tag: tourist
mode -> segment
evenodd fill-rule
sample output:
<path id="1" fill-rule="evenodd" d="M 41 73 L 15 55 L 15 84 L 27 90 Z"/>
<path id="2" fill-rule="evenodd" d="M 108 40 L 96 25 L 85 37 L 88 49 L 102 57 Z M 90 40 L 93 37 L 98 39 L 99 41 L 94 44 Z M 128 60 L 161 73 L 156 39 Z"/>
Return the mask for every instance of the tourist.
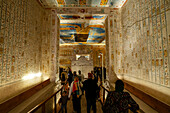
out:
<path id="1" fill-rule="evenodd" d="M 70 68 L 68 68 L 68 77 L 69 87 L 71 85 L 73 78 L 73 76 L 72 72 Z"/>
<path id="2" fill-rule="evenodd" d="M 72 81 L 74 81 L 75 76 L 78 77 L 77 73 L 76 72 L 75 70 L 73 73 L 73 76 Z"/>
<path id="3" fill-rule="evenodd" d="M 84 76 L 79 69 L 78 74 L 79 72 L 78 77 L 80 82 L 81 80 L 82 84 L 84 81 Z"/>
<path id="4" fill-rule="evenodd" d="M 81 87 L 83 87 L 83 85 L 79 80 L 77 75 L 74 75 L 74 80 L 71 84 L 71 86 L 69 92 L 68 98 L 70 99 L 71 94 L 72 94 L 73 108 L 74 112 L 81 113 L 81 96 L 82 92 L 81 91 Z"/>
<path id="5" fill-rule="evenodd" d="M 68 76 L 67 72 L 65 71 L 64 70 L 61 74 L 61 84 L 63 85 L 67 82 Z"/>
<path id="6" fill-rule="evenodd" d="M 115 84 L 115 91 L 111 91 L 109 92 L 103 107 L 103 112 L 106 113 L 128 113 L 128 109 L 129 109 L 133 112 L 136 113 L 137 110 L 139 110 L 139 106 L 138 105 L 132 98 L 128 92 L 124 92 L 123 89 L 124 91 L 124 84 L 122 80 L 117 80 Z"/>
<path id="7" fill-rule="evenodd" d="M 96 92 L 98 87 L 97 84 L 96 80 L 92 79 L 93 77 L 94 76 L 90 73 L 88 73 L 88 79 L 84 81 L 83 86 L 84 91 L 85 89 L 85 93 L 87 104 L 87 113 L 90 113 L 91 106 L 92 108 L 94 113 L 96 113 L 96 96 L 97 96 Z"/>
<path id="8" fill-rule="evenodd" d="M 91 72 L 92 76 L 93 74 L 92 79 L 94 79 L 96 80 L 96 77 L 93 70 Z"/>
<path id="9" fill-rule="evenodd" d="M 67 103 L 69 90 L 69 86 L 68 81 L 67 83 L 63 85 L 61 99 L 61 109 L 62 113 L 64 112 L 65 109 L 65 113 L 67 113 Z"/>

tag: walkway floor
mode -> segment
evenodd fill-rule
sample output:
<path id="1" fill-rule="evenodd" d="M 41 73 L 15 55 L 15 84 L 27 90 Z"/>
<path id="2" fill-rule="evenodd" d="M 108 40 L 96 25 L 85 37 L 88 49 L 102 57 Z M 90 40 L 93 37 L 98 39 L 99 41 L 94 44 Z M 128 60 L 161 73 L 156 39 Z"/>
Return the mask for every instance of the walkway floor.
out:
<path id="1" fill-rule="evenodd" d="M 81 113 L 87 113 L 87 107 L 85 95 L 82 95 L 81 100 Z M 67 107 L 67 113 L 73 113 L 73 106 L 71 98 L 68 102 Z M 97 113 L 103 113 L 102 110 L 102 106 L 99 100 L 98 102 L 97 100 L 96 105 Z M 93 111 L 90 112 L 93 113 Z"/>

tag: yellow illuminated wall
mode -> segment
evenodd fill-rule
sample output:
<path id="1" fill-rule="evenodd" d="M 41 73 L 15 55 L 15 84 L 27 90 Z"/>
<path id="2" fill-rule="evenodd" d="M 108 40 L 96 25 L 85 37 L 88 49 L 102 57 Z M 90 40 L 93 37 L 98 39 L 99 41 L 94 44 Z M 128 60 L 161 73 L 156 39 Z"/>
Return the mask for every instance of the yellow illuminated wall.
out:
<path id="1" fill-rule="evenodd" d="M 49 41 L 51 29 L 50 28 L 50 18 L 44 16 L 48 13 L 39 5 L 38 1 L 32 0 L 12 1 L 8 1 L 4 0 L 6 1 L 1 1 L 0 8 L 0 61 L 1 59 L 0 68 L 0 86 L 9 83 L 19 80 L 25 75 L 32 72 L 33 73 L 38 73 L 41 69 L 42 68 L 44 72 L 48 72 L 49 54 Z M 42 46 L 40 45 L 43 44 Z M 42 56 L 40 55 L 43 54 Z M 43 62 L 40 61 L 42 60 Z"/>

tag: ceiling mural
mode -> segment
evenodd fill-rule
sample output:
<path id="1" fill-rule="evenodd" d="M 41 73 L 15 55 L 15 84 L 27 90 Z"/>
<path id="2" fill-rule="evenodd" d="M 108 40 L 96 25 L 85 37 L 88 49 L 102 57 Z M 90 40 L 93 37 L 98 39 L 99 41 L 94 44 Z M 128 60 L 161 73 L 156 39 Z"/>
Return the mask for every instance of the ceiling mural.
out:
<path id="1" fill-rule="evenodd" d="M 46 7 L 107 7 L 120 8 L 125 4 L 127 0 L 41 0 L 41 4 Z"/>
<path id="2" fill-rule="evenodd" d="M 108 8 L 103 8 L 101 7 L 121 8 L 124 4 L 127 1 L 125 0 L 41 0 L 42 5 L 48 8 L 52 7 L 50 8 L 59 7 L 57 8 L 56 9 L 56 13 L 57 13 L 60 20 L 60 44 L 65 44 L 70 45 L 74 44 L 83 45 L 104 44 L 105 44 L 105 20 L 107 17 L 107 13 L 110 11 L 106 9 Z M 91 7 L 100 7 L 95 9 L 91 9 Z M 69 9 L 71 8 L 75 7 L 78 9 Z M 86 7 L 84 8 L 77 8 L 79 7 Z"/>
<path id="3" fill-rule="evenodd" d="M 106 18 L 106 16 L 96 15 L 95 16 L 89 15 L 84 16 L 76 15 L 66 15 L 60 14 L 62 15 L 59 15 L 60 20 L 66 20 L 64 19 L 69 20 L 82 19 L 96 20 L 105 20 Z"/>
<path id="4" fill-rule="evenodd" d="M 109 0 L 101 0 L 100 5 L 107 5 L 108 1 Z"/>
<path id="5" fill-rule="evenodd" d="M 60 44 L 77 44 L 81 45 L 86 44 L 104 44 L 102 43 L 105 38 L 105 28 L 104 23 L 97 23 L 99 24 L 93 23 L 84 23 L 86 22 L 80 23 L 81 22 L 77 23 L 60 23 Z"/>
<path id="6" fill-rule="evenodd" d="M 60 5 L 65 5 L 65 0 L 57 0 L 57 3 Z"/>

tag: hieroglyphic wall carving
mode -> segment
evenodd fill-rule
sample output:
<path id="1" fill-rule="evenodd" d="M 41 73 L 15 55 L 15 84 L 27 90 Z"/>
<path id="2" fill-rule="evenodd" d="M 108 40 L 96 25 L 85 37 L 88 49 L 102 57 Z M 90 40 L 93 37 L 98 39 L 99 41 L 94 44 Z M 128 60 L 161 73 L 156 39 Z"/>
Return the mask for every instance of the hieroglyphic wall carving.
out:
<path id="1" fill-rule="evenodd" d="M 122 7 L 122 17 L 123 45 L 123 51 L 121 52 L 123 56 L 123 67 L 122 67 L 124 74 L 124 76 L 129 76 L 140 79 L 155 83 L 161 85 L 170 87 L 170 53 L 169 55 L 170 49 L 170 1 L 168 0 L 138 0 L 136 1 L 132 0 L 128 0 L 128 1 L 125 6 Z"/>
<path id="2" fill-rule="evenodd" d="M 47 73 L 48 71 L 48 67 L 49 59 L 48 61 L 49 53 L 49 41 L 51 29 L 50 28 L 50 24 L 49 24 L 51 20 L 44 16 L 47 14 L 45 10 L 41 7 L 37 1 L 33 0 L 19 0 L 15 1 L 5 0 L 1 0 L 0 3 L 0 61 L 1 59 L 0 68 L 0 85 L 1 85 L 19 80 L 25 75 L 32 72 L 33 73 L 38 73 L 42 69 L 46 70 Z M 41 44 L 45 44 L 43 45 L 41 47 Z"/>
<path id="3" fill-rule="evenodd" d="M 112 61 L 111 70 L 113 74 L 114 72 L 119 75 L 123 73 L 122 64 L 122 53 L 123 53 L 122 49 L 123 45 L 122 40 L 122 32 L 121 17 L 121 9 L 114 9 L 110 10 L 110 41 L 111 47 L 110 45 L 111 53 L 111 63 Z"/>
<path id="4" fill-rule="evenodd" d="M 43 18 L 42 29 L 42 44 L 41 49 L 42 53 L 40 54 L 42 54 L 41 59 L 42 64 L 41 65 L 41 72 L 44 74 L 49 76 L 50 74 L 50 66 L 51 60 L 50 62 L 51 54 L 50 48 L 51 40 L 52 31 L 51 29 L 52 19 L 52 15 L 48 14 L 52 12 L 49 11 L 45 13 Z"/>

